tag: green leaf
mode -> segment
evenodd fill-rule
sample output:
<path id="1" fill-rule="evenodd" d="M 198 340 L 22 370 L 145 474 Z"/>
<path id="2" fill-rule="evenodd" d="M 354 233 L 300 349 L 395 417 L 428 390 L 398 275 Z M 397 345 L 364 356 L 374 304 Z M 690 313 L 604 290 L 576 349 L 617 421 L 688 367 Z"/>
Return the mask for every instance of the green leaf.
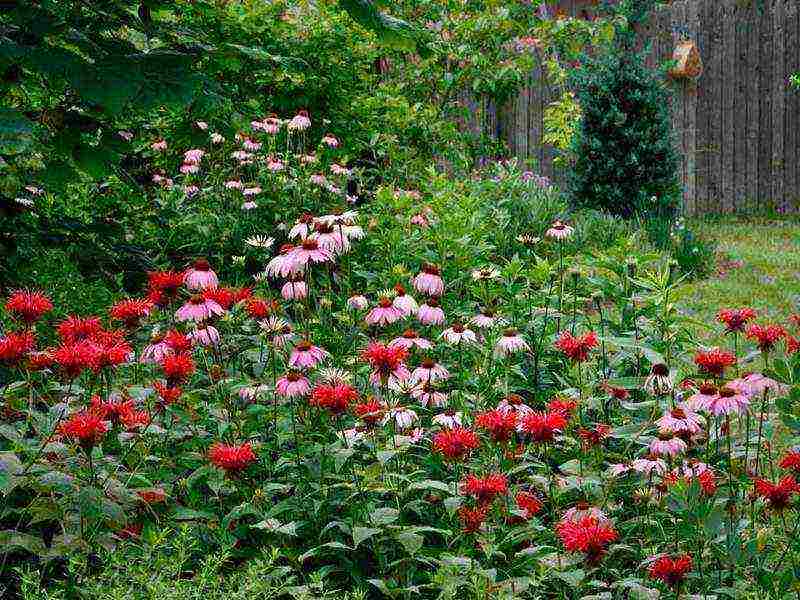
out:
<path id="1" fill-rule="evenodd" d="M 405 21 L 379 11 L 372 0 L 339 0 L 339 4 L 353 20 L 363 27 L 375 33 L 379 40 L 385 45 L 396 49 L 410 52 L 416 50 L 423 54 L 427 54 L 427 48 L 422 44 L 417 44 L 417 40 L 423 33 Z"/>
<path id="2" fill-rule="evenodd" d="M 32 145 L 33 141 L 32 130 L 33 132 L 33 124 L 20 112 L 14 109 L 0 108 L 0 154 L 11 155 L 23 153 Z"/>
<path id="3" fill-rule="evenodd" d="M 352 534 L 354 547 L 356 548 L 364 541 L 381 532 L 381 530 L 374 528 L 358 527 L 354 527 Z"/>
<path id="4" fill-rule="evenodd" d="M 421 549 L 424 544 L 424 536 L 408 531 L 404 531 L 397 536 L 397 540 L 401 543 L 407 552 L 412 555 Z"/>
<path id="5" fill-rule="evenodd" d="M 391 524 L 399 518 L 399 511 L 396 509 L 388 507 L 383 507 L 375 510 L 369 515 L 373 524 L 380 525 L 384 525 Z"/>
<path id="6" fill-rule="evenodd" d="M 4 530 L 0 532 L 0 554 L 4 554 L 18 549 L 26 550 L 32 554 L 39 555 L 45 551 L 45 547 L 43 541 L 38 537 L 13 530 Z"/>

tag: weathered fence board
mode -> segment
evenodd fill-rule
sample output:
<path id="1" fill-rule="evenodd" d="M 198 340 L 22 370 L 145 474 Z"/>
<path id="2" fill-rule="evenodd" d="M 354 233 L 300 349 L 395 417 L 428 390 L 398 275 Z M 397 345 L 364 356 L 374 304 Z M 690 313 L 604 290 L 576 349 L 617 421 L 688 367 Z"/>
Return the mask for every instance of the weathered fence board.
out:
<path id="1" fill-rule="evenodd" d="M 800 70 L 800 0 L 677 0 L 658 9 L 638 33 L 650 46 L 647 64 L 655 68 L 670 60 L 676 43 L 689 38 L 698 44 L 705 70 L 699 81 L 667 80 L 675 93 L 672 103 L 675 144 L 681 155 L 679 171 L 687 213 L 765 210 L 763 209 L 800 210 L 800 93 L 788 86 L 789 75 Z M 513 155 L 532 162 L 537 170 L 562 185 L 566 178 L 563 170 L 554 168 L 555 150 L 541 142 L 545 132 L 543 113 L 550 103 L 557 100 L 558 90 L 547 83 L 542 67 L 538 65 L 519 94 L 504 106 L 496 107 L 488 101 L 463 103 L 477 112 L 467 123 L 471 130 L 504 139 Z M 578 16 L 591 9 L 590 0 L 563 0 L 558 7 L 565 15 Z"/>

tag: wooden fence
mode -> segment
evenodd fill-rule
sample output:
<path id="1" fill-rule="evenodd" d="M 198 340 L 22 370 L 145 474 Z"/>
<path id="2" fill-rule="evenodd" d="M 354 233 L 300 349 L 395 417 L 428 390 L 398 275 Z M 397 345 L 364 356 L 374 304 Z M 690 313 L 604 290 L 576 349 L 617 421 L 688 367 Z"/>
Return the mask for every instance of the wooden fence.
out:
<path id="1" fill-rule="evenodd" d="M 671 59 L 675 44 L 688 38 L 698 45 L 705 69 L 698 81 L 670 81 L 674 91 L 672 111 L 675 140 L 682 158 L 680 175 L 684 190 L 684 203 L 687 213 L 782 211 L 800 211 L 800 92 L 789 86 L 789 76 L 800 70 L 800 0 L 680 0 L 657 10 L 641 34 L 652 43 L 648 64 L 655 65 Z M 529 83 L 514 100 L 498 108 L 490 101 L 461 98 L 472 114 L 469 126 L 505 141 L 516 157 L 533 160 L 540 172 L 563 184 L 564 173 L 553 167 L 554 151 L 542 143 L 544 109 L 557 95 L 543 78 L 540 67 L 531 74 Z M 574 16 L 580 15 L 586 5 L 579 0 L 563 0 L 561 9 Z"/>

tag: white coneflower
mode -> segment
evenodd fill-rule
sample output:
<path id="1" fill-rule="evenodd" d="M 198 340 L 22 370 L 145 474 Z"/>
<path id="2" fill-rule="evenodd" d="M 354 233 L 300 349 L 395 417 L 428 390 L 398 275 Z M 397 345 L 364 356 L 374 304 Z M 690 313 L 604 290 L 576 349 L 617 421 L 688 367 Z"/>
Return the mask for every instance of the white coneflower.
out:
<path id="1" fill-rule="evenodd" d="M 210 139 L 212 143 L 213 144 L 217 145 L 225 142 L 225 138 L 220 134 L 215 132 L 210 134 Z"/>
<path id="2" fill-rule="evenodd" d="M 396 406 L 387 411 L 382 421 L 382 426 L 393 421 L 397 429 L 408 429 L 418 418 L 417 413 L 410 409 L 400 406 Z"/>
<path id="3" fill-rule="evenodd" d="M 356 294 L 347 299 L 347 305 L 349 309 L 356 310 L 365 310 L 369 305 L 369 301 L 364 295 Z"/>
<path id="4" fill-rule="evenodd" d="M 432 419 L 433 423 L 447 429 L 451 429 L 462 426 L 462 415 L 460 412 L 449 411 L 435 415 Z"/>
<path id="5" fill-rule="evenodd" d="M 506 357 L 519 352 L 531 350 L 529 346 L 516 330 L 512 329 L 506 329 L 495 345 L 494 352 L 495 357 Z"/>
<path id="6" fill-rule="evenodd" d="M 252 247 L 264 249 L 267 249 L 272 247 L 275 241 L 274 238 L 263 235 L 256 234 L 250 237 L 245 240 L 245 244 Z"/>
<path id="7" fill-rule="evenodd" d="M 464 327 L 461 323 L 456 323 L 450 327 L 444 330 L 440 335 L 440 337 L 450 344 L 458 345 L 462 342 L 467 343 L 477 343 L 477 337 L 474 331 Z"/>
<path id="8" fill-rule="evenodd" d="M 653 365 L 651 372 L 644 384 L 644 387 L 651 395 L 658 396 L 668 395 L 673 390 L 673 384 L 669 368 L 664 363 L 658 363 Z"/>
<path id="9" fill-rule="evenodd" d="M 527 246 L 532 246 L 538 244 L 541 240 L 541 238 L 530 234 L 525 233 L 517 236 L 516 240 L 520 243 Z"/>
<path id="10" fill-rule="evenodd" d="M 333 385 L 341 383 L 348 383 L 351 381 L 352 377 L 350 373 L 342 369 L 334 367 L 325 367 L 327 368 L 320 369 L 318 373 L 318 382 Z"/>
<path id="11" fill-rule="evenodd" d="M 506 322 L 495 313 L 489 309 L 485 309 L 479 314 L 474 316 L 470 321 L 471 324 L 481 329 L 485 329 L 504 324 Z"/>

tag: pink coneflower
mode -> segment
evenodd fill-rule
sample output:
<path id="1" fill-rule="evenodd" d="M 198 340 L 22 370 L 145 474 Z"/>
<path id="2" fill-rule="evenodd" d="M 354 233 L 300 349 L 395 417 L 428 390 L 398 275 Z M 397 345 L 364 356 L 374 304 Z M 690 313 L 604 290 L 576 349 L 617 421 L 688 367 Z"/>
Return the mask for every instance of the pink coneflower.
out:
<path id="1" fill-rule="evenodd" d="M 421 272 L 414 277 L 412 284 L 417 291 L 426 295 L 438 297 L 442 295 L 444 291 L 444 283 L 440 273 L 440 269 L 435 265 L 427 263 L 422 266 Z"/>
<path id="2" fill-rule="evenodd" d="M 277 173 L 282 171 L 285 169 L 285 165 L 280 159 L 272 157 L 267 158 L 267 168 L 270 172 Z"/>
<path id="3" fill-rule="evenodd" d="M 322 187 L 326 186 L 328 182 L 325 176 L 321 174 L 313 174 L 309 176 L 309 181 L 313 184 Z"/>
<path id="4" fill-rule="evenodd" d="M 474 331 L 464 327 L 461 323 L 456 323 L 450 327 L 446 329 L 441 333 L 440 337 L 450 344 L 458 345 L 462 343 L 473 344 L 477 343 L 477 337 Z"/>
<path id="5" fill-rule="evenodd" d="M 288 233 L 288 237 L 291 239 L 297 238 L 304 239 L 308 237 L 313 230 L 314 222 L 314 214 L 306 213 L 298 218 Z"/>
<path id="6" fill-rule="evenodd" d="M 749 395 L 742 390 L 737 390 L 730 386 L 726 385 L 721 388 L 716 396 L 708 403 L 707 411 L 716 416 L 735 414 L 741 414 L 747 411 L 750 402 Z"/>
<path id="7" fill-rule="evenodd" d="M 288 255 L 290 260 L 294 263 L 294 271 L 299 270 L 310 263 L 316 264 L 333 261 L 334 257 L 333 253 L 321 247 L 317 241 L 313 239 L 304 239 L 302 244 L 293 248 Z"/>
<path id="8" fill-rule="evenodd" d="M 201 149 L 189 149 L 184 154 L 184 163 L 194 165 L 199 165 L 206 152 Z"/>
<path id="9" fill-rule="evenodd" d="M 350 250 L 350 245 L 349 238 L 344 233 L 344 228 L 340 227 L 334 228 L 333 226 L 322 223 L 316 223 L 314 231 L 309 235 L 318 242 L 319 246 L 333 253 L 344 254 Z"/>
<path id="10" fill-rule="evenodd" d="M 394 288 L 396 295 L 393 301 L 393 306 L 403 312 L 404 316 L 408 316 L 415 315 L 419 309 L 419 305 L 413 297 L 407 294 L 405 288 L 401 285 L 397 284 Z"/>
<path id="11" fill-rule="evenodd" d="M 154 336 L 150 343 L 144 347 L 139 358 L 139 362 L 147 364 L 160 364 L 165 356 L 173 352 L 172 348 L 166 343 L 164 335 L 157 335 L 159 336 Z"/>
<path id="12" fill-rule="evenodd" d="M 184 275 L 184 282 L 188 289 L 193 290 L 202 290 L 210 288 L 217 287 L 218 283 L 218 279 L 216 274 L 211 268 L 209 262 L 205 259 L 201 258 L 194 261 L 192 267 L 187 270 Z"/>
<path id="13" fill-rule="evenodd" d="M 282 123 L 281 120 L 274 115 L 265 118 L 263 122 L 263 126 L 262 128 L 264 132 L 270 135 L 276 135 L 279 131 Z"/>
<path id="14" fill-rule="evenodd" d="M 244 150 L 251 152 L 255 152 L 261 149 L 262 144 L 253 140 L 249 138 L 245 138 L 242 142 L 242 146 Z"/>
<path id="15" fill-rule="evenodd" d="M 332 163 L 330 166 L 331 174 L 338 176 L 348 176 L 351 174 L 351 170 L 346 167 L 336 163 Z"/>
<path id="16" fill-rule="evenodd" d="M 402 347 L 406 349 L 417 348 L 423 350 L 428 350 L 433 348 L 433 344 L 425 338 L 420 337 L 416 331 L 412 329 L 407 329 L 400 337 L 393 339 L 390 343 L 390 345 Z"/>
<path id="17" fill-rule="evenodd" d="M 297 371 L 290 371 L 276 381 L 276 393 L 286 398 L 302 397 L 308 394 L 311 390 L 310 381 L 301 373 Z"/>
<path id="18" fill-rule="evenodd" d="M 445 320 L 445 315 L 436 298 L 429 298 L 425 303 L 420 306 L 417 312 L 417 319 L 422 325 L 431 326 L 436 325 L 436 326 L 444 324 Z"/>
<path id="19" fill-rule="evenodd" d="M 293 253 L 296 247 L 291 244 L 283 244 L 279 250 L 279 254 L 270 260 L 265 270 L 266 274 L 271 277 L 276 278 L 280 277 L 285 278 L 293 274 L 302 272 L 302 267 L 296 263 Z"/>
<path id="20" fill-rule="evenodd" d="M 299 157 L 299 160 L 302 165 L 306 165 L 316 163 L 318 160 L 317 154 L 311 153 L 309 154 L 304 154 Z"/>
<path id="21" fill-rule="evenodd" d="M 530 347 L 515 329 L 507 329 L 496 343 L 494 349 L 494 356 L 499 358 L 503 357 L 507 357 L 516 353 L 530 350 Z"/>
<path id="22" fill-rule="evenodd" d="M 339 141 L 336 137 L 331 134 L 327 134 L 321 138 L 321 143 L 331 148 L 335 148 L 339 146 Z"/>
<path id="23" fill-rule="evenodd" d="M 746 393 L 752 396 L 761 395 L 767 392 L 782 394 L 786 393 L 788 390 L 787 386 L 776 381 L 759 373 L 751 373 L 742 378 L 731 381 L 728 385 L 738 390 L 742 390 Z"/>
<path id="24" fill-rule="evenodd" d="M 258 206 L 257 202 L 251 201 L 246 201 L 248 202 L 244 202 L 241 206 L 241 210 L 246 211 L 255 210 Z"/>
<path id="25" fill-rule="evenodd" d="M 392 300 L 386 297 L 381 297 L 378 303 L 365 317 L 365 322 L 371 326 L 386 326 L 394 323 L 403 318 L 403 313 L 397 308 L 392 305 Z"/>
<path id="26" fill-rule="evenodd" d="M 667 464 L 661 459 L 651 454 L 644 458 L 635 459 L 631 464 L 631 468 L 637 472 L 649 475 L 655 473 L 662 476 L 667 470 Z"/>
<path id="27" fill-rule="evenodd" d="M 574 232 L 574 228 L 558 220 L 556 220 L 546 232 L 545 235 L 547 237 L 561 241 L 570 238 Z"/>
<path id="28" fill-rule="evenodd" d="M 313 368 L 325 360 L 330 355 L 327 351 L 320 347 L 314 346 L 309 340 L 304 340 L 297 343 L 292 351 L 288 362 L 289 366 L 293 368 L 304 369 Z"/>
<path id="29" fill-rule="evenodd" d="M 687 407 L 677 407 L 666 413 L 654 423 L 659 427 L 660 432 L 678 435 L 685 432 L 693 436 L 702 430 L 702 421 L 701 417 Z"/>
<path id="30" fill-rule="evenodd" d="M 430 225 L 428 219 L 425 214 L 421 213 L 417 213 L 411 217 L 410 221 L 411 225 L 413 225 L 422 228 L 426 228 Z"/>
<path id="31" fill-rule="evenodd" d="M 202 322 L 210 319 L 213 317 L 223 315 L 225 311 L 218 303 L 213 300 L 204 298 L 202 295 L 195 294 L 181 307 L 175 313 L 176 320 L 180 322 L 187 321 Z"/>
<path id="32" fill-rule="evenodd" d="M 602 509 L 596 506 L 593 506 L 586 502 L 578 502 L 575 506 L 571 507 L 565 511 L 560 520 L 561 523 L 570 522 L 576 523 L 588 517 L 592 518 L 601 523 L 608 523 L 610 520 Z"/>
<path id="33" fill-rule="evenodd" d="M 282 286 L 281 293 L 282 298 L 286 300 L 305 300 L 308 295 L 308 290 L 306 282 L 300 277 L 293 277 Z"/>
<path id="34" fill-rule="evenodd" d="M 367 298 L 362 295 L 358 294 L 350 297 L 347 301 L 347 305 L 349 309 L 356 310 L 365 310 L 369 306 L 369 302 Z"/>
<path id="35" fill-rule="evenodd" d="M 244 187 L 242 182 L 238 180 L 229 180 L 224 183 L 225 190 L 226 189 L 232 190 L 233 189 L 240 190 Z"/>
<path id="36" fill-rule="evenodd" d="M 687 399 L 684 404 L 693 411 L 702 410 L 707 410 L 712 400 L 718 395 L 718 387 L 709 381 L 700 385 L 696 392 Z"/>
<path id="37" fill-rule="evenodd" d="M 503 319 L 490 310 L 486 309 L 474 316 L 469 322 L 476 327 L 483 329 L 487 329 L 495 326 L 496 325 L 504 323 Z"/>
<path id="38" fill-rule="evenodd" d="M 448 411 L 435 415 L 432 419 L 432 423 L 440 426 L 446 429 L 451 429 L 462 426 L 462 416 L 461 412 Z"/>
<path id="39" fill-rule="evenodd" d="M 242 189 L 242 195 L 247 198 L 251 198 L 262 193 L 262 188 L 259 186 L 255 186 Z"/>
<path id="40" fill-rule="evenodd" d="M 422 361 L 420 366 L 414 369 L 411 376 L 411 380 L 416 383 L 428 383 L 447 380 L 450 376 L 449 370 L 432 359 L 427 358 Z"/>
<path id="41" fill-rule="evenodd" d="M 687 447 L 686 443 L 680 437 L 674 437 L 670 434 L 662 434 L 651 442 L 649 446 L 650 453 L 655 456 L 663 456 L 674 457 L 686 451 Z"/>
<path id="42" fill-rule="evenodd" d="M 166 140 L 162 139 L 152 143 L 150 147 L 153 151 L 161 152 L 166 150 L 168 146 Z"/>
<path id="43" fill-rule="evenodd" d="M 220 339 L 220 335 L 218 330 L 214 327 L 210 325 L 206 325 L 202 327 L 198 327 L 195 331 L 189 333 L 188 336 L 193 342 L 200 346 L 206 347 L 219 345 Z"/>
<path id="44" fill-rule="evenodd" d="M 292 118 L 287 124 L 287 129 L 291 132 L 304 131 L 311 126 L 311 121 L 309 117 L 308 112 L 304 110 L 300 110 L 297 115 Z"/>
<path id="45" fill-rule="evenodd" d="M 501 399 L 496 408 L 499 411 L 504 414 L 514 414 L 519 419 L 528 413 L 533 412 L 533 408 L 526 404 L 524 398 L 517 394 L 510 394 Z"/>

